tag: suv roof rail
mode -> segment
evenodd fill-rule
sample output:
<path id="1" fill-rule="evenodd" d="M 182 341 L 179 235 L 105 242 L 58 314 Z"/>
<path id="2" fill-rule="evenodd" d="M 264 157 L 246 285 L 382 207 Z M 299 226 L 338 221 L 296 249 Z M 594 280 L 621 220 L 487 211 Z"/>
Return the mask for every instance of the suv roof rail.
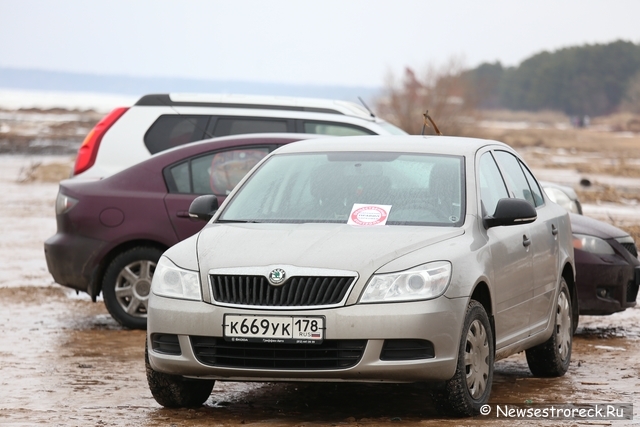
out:
<path id="1" fill-rule="evenodd" d="M 143 106 L 207 106 L 225 108 L 236 108 L 277 110 L 300 111 L 355 116 L 371 119 L 370 112 L 359 105 L 351 102 L 326 99 L 273 97 L 264 96 L 209 94 L 149 94 L 141 97 L 134 105 Z"/>

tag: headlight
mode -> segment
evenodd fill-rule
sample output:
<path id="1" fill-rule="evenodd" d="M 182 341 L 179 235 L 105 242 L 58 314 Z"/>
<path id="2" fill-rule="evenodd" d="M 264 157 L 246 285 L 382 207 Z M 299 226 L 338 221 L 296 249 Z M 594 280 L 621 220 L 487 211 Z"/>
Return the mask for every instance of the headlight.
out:
<path id="1" fill-rule="evenodd" d="M 441 296 L 445 291 L 449 283 L 451 275 L 451 263 L 444 261 L 439 261 L 431 263 L 402 272 L 386 274 L 377 274 L 373 276 L 367 285 L 359 302 L 364 303 L 389 302 L 423 300 L 435 298 Z"/>
<path id="2" fill-rule="evenodd" d="M 158 262 L 152 280 L 152 291 L 155 295 L 173 298 L 184 299 L 202 301 L 199 276 L 198 272 L 181 269 L 174 264 L 167 258 L 162 256 Z"/>
<path id="3" fill-rule="evenodd" d="M 579 249 L 588 252 L 596 254 L 603 254 L 612 255 L 615 253 L 612 247 L 604 240 L 593 236 L 577 234 L 573 234 L 573 245 L 575 249 Z"/>
<path id="4" fill-rule="evenodd" d="M 55 208 L 56 215 L 60 215 L 67 212 L 73 208 L 78 202 L 78 200 L 59 192 L 56 199 Z"/>

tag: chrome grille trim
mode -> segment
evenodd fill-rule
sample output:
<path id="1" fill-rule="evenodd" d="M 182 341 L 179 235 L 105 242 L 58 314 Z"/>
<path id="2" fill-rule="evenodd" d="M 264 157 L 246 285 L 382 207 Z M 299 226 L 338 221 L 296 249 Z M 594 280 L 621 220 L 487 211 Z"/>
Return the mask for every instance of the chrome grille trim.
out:
<path id="1" fill-rule="evenodd" d="M 237 308 L 282 310 L 301 309 L 320 309 L 344 306 L 358 278 L 357 273 L 350 271 L 312 268 L 308 269 L 284 265 L 258 267 L 211 269 L 208 274 L 209 286 L 212 303 L 217 305 Z M 267 278 L 269 273 L 276 268 L 280 268 L 286 271 L 287 277 L 283 284 L 276 286 L 270 284 Z"/>

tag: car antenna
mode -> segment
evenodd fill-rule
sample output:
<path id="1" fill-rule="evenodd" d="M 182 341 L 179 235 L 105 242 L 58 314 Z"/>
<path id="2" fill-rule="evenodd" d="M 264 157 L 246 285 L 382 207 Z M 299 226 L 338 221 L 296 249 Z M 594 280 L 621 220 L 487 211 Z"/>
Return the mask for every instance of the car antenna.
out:
<path id="1" fill-rule="evenodd" d="M 374 113 L 373 112 L 364 101 L 362 98 L 363 97 L 358 96 L 358 98 L 359 100 L 370 114 L 372 118 L 374 118 L 376 117 Z"/>
<path id="2" fill-rule="evenodd" d="M 436 134 L 441 136 L 443 135 L 441 131 L 439 129 L 434 121 L 428 113 L 427 109 L 426 112 L 422 114 L 424 118 L 423 121 L 423 125 L 421 133 L 421 135 L 424 135 L 425 129 L 427 127 L 434 127 L 433 128 Z M 431 125 L 431 126 L 429 124 L 430 121 Z"/>

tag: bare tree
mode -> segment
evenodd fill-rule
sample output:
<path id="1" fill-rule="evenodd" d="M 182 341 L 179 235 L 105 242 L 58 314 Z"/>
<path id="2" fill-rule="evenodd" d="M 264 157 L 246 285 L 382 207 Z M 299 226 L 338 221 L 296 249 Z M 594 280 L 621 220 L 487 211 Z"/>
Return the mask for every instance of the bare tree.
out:
<path id="1" fill-rule="evenodd" d="M 423 114 L 427 110 L 438 126 L 445 135 L 456 135 L 464 133 L 464 124 L 468 123 L 473 113 L 471 102 L 465 101 L 466 81 L 463 74 L 465 70 L 461 60 L 453 58 L 441 67 L 430 65 L 420 77 L 410 68 L 405 68 L 404 75 L 400 81 L 391 73 L 387 76 L 384 93 L 376 102 L 376 108 L 380 116 L 411 134 L 419 134 L 423 126 Z"/>

